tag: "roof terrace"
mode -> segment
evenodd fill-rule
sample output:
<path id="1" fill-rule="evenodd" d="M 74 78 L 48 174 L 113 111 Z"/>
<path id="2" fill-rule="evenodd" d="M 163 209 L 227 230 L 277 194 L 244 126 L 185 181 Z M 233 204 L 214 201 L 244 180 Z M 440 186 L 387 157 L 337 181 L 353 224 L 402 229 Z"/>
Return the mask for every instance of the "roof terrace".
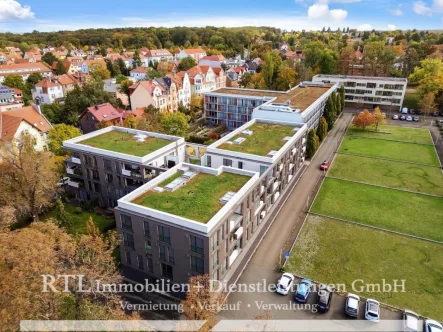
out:
<path id="1" fill-rule="evenodd" d="M 405 78 L 384 77 L 366 76 L 360 76 L 340 75 L 335 75 L 319 74 L 314 77 L 316 78 L 321 78 L 340 79 L 347 80 L 345 79 L 354 80 L 361 80 L 365 81 L 372 80 L 380 80 L 385 81 L 402 82 L 407 83 L 409 79 Z"/>

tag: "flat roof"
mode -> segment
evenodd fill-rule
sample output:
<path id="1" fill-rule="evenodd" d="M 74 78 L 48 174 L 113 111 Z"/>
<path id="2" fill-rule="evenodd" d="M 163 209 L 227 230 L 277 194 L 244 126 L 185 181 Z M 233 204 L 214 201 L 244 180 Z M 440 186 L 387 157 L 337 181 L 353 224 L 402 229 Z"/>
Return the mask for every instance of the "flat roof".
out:
<path id="1" fill-rule="evenodd" d="M 263 90 L 228 88 L 223 88 L 215 90 L 210 93 L 227 94 L 243 96 L 262 97 L 272 100 L 272 104 L 284 104 L 292 108 L 300 110 L 301 113 L 306 109 L 331 88 L 335 84 L 329 84 L 327 83 L 320 86 L 310 85 L 305 83 L 301 86 L 295 87 L 285 92 L 281 91 Z"/>
<path id="2" fill-rule="evenodd" d="M 333 78 L 342 79 L 363 80 L 381 80 L 386 81 L 401 82 L 406 83 L 408 82 L 407 78 L 402 78 L 386 77 L 366 76 L 359 76 L 339 75 L 333 75 L 319 74 L 314 76 L 315 79 L 315 77 L 322 78 Z"/>
<path id="3" fill-rule="evenodd" d="M 209 222 L 214 215 L 251 179 L 251 176 L 224 171 L 219 174 L 212 174 L 204 172 L 192 168 L 183 172 L 178 169 L 176 173 L 170 176 L 161 182 L 130 201 L 132 203 L 185 218 L 205 224 Z M 220 200 L 225 197 L 225 202 Z"/>
<path id="4" fill-rule="evenodd" d="M 131 155 L 141 157 L 160 149 L 171 143 L 171 141 L 163 138 L 153 137 L 141 134 L 136 134 L 127 132 L 112 130 L 113 131 L 106 132 L 99 135 L 82 140 L 77 143 L 115 152 L 128 154 Z"/>
<path id="5" fill-rule="evenodd" d="M 226 142 L 216 147 L 219 149 L 233 151 L 262 156 L 267 156 L 272 151 L 278 151 L 285 145 L 288 140 L 284 138 L 295 136 L 296 130 L 302 128 L 298 126 L 285 125 L 261 122 L 255 122 L 237 135 L 234 136 Z"/>

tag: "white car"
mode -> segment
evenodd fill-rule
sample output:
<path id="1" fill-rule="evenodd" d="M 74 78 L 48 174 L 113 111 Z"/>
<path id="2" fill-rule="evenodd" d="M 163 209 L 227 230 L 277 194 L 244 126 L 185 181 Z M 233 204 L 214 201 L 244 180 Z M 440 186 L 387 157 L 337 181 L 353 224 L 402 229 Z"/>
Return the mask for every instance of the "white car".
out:
<path id="1" fill-rule="evenodd" d="M 358 317 L 359 307 L 360 301 L 360 297 L 357 295 L 350 293 L 348 293 L 346 300 L 345 309 L 345 313 L 349 316 L 356 318 Z"/>
<path id="2" fill-rule="evenodd" d="M 417 332 L 419 328 L 419 315 L 414 312 L 409 310 L 405 310 L 403 313 L 403 331 L 408 332 Z"/>
<path id="3" fill-rule="evenodd" d="M 442 332 L 443 330 L 443 326 L 439 323 L 437 321 L 431 320 L 425 320 L 424 327 L 424 331 L 427 332 Z"/>
<path id="4" fill-rule="evenodd" d="M 393 115 L 392 118 L 394 120 L 398 120 L 399 118 L 399 116 L 397 115 Z"/>
<path id="5" fill-rule="evenodd" d="M 61 178 L 57 183 L 57 186 L 60 187 L 61 187 L 67 184 L 70 179 L 69 177 L 65 177 Z"/>
<path id="6" fill-rule="evenodd" d="M 278 280 L 276 288 L 276 292 L 283 295 L 287 295 L 292 286 L 294 281 L 294 277 L 292 274 L 288 273 L 283 273 L 283 274 L 279 280 Z"/>
<path id="7" fill-rule="evenodd" d="M 380 305 L 378 301 L 371 299 L 367 299 L 365 309 L 365 319 L 370 321 L 379 322 L 380 316 Z"/>
<path id="8" fill-rule="evenodd" d="M 406 121 L 413 121 L 412 117 L 411 116 L 407 116 L 406 119 Z"/>

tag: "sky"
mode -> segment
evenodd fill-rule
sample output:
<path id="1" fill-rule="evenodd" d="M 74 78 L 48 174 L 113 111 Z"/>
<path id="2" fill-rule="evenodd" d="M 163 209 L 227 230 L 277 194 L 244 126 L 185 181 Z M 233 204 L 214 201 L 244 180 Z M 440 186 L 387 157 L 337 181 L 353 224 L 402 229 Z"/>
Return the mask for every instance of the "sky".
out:
<path id="1" fill-rule="evenodd" d="M 54 1 L 50 0 L 0 0 L 0 32 L 18 32 L 72 30 L 87 28 L 97 28 L 162 26 L 166 27 L 183 26 L 225 26 L 230 27 L 247 26 L 271 26 L 287 30 L 316 30 L 329 27 L 333 29 L 347 27 L 364 30 L 427 29 L 443 29 L 443 0 L 419 0 L 415 1 L 393 0 L 285 0 L 259 1 L 225 0 L 221 1 L 205 0 L 180 1 L 176 0 L 149 0 L 135 1 L 109 0 L 105 1 L 97 0 Z"/>

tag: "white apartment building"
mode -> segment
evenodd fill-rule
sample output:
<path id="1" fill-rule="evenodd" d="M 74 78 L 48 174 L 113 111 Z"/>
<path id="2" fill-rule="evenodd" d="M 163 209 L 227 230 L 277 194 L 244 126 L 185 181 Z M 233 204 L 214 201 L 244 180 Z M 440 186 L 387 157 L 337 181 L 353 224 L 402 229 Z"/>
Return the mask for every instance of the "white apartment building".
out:
<path id="1" fill-rule="evenodd" d="M 0 65 L 0 83 L 4 82 L 5 77 L 9 75 L 20 75 L 24 81 L 28 78 L 30 74 L 36 73 L 40 73 L 44 77 L 52 76 L 52 71 L 42 63 L 25 63 L 6 65 Z"/>
<path id="2" fill-rule="evenodd" d="M 51 104 L 64 98 L 64 92 L 63 87 L 60 83 L 52 81 L 48 78 L 41 81 L 36 84 L 34 89 L 32 89 L 32 97 L 37 105 L 44 104 Z"/>
<path id="3" fill-rule="evenodd" d="M 372 106 L 374 109 L 376 106 L 387 109 L 396 109 L 400 110 L 402 107 L 407 86 L 408 80 L 404 78 L 376 77 L 364 76 L 330 75 L 324 75 L 320 74 L 313 77 L 313 82 L 337 83 L 345 87 L 345 101 L 350 106 L 355 106 L 360 105 L 364 107 Z"/>

